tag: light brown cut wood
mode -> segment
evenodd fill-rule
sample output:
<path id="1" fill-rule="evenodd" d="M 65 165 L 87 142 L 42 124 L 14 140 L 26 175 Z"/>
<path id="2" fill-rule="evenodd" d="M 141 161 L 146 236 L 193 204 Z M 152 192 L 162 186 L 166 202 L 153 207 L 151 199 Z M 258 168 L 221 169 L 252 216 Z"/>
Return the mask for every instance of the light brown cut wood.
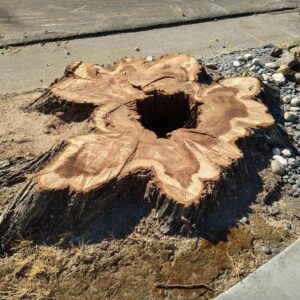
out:
<path id="1" fill-rule="evenodd" d="M 257 78 L 229 78 L 214 82 L 206 73 L 204 68 L 194 57 L 182 55 L 166 55 L 154 61 L 149 61 L 139 58 L 122 59 L 111 68 L 79 62 L 71 64 L 62 78 L 51 85 L 47 93 L 34 104 L 30 109 L 48 110 L 55 107 L 77 104 L 81 109 L 76 112 L 86 114 L 85 107 L 94 107 L 90 122 L 95 129 L 92 133 L 75 137 L 69 140 L 63 150 L 34 177 L 33 182 L 20 193 L 0 218 L 0 232 L 5 240 L 10 239 L 14 231 L 25 233 L 33 224 L 46 223 L 50 214 L 52 219 L 82 224 L 87 222 L 112 202 L 117 201 L 126 190 L 145 188 L 144 199 L 153 202 L 159 211 L 159 216 L 172 215 L 172 222 L 189 219 L 196 223 L 207 202 L 219 201 L 224 197 L 227 186 L 233 187 L 235 179 L 248 177 L 242 151 L 237 144 L 253 135 L 257 129 L 264 129 L 274 124 L 274 119 L 267 111 L 266 106 L 259 101 L 260 83 Z M 55 217 L 61 213 L 60 219 Z"/>

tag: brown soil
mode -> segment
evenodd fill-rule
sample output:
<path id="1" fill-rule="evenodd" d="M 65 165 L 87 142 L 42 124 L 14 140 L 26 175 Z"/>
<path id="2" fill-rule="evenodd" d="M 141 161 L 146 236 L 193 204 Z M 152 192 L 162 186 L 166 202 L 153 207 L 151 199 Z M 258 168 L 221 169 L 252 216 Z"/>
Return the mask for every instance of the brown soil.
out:
<path id="1" fill-rule="evenodd" d="M 267 166 L 238 189 L 238 193 L 231 196 L 222 207 L 212 209 L 210 217 L 203 225 L 202 230 L 194 234 L 178 235 L 166 235 L 163 227 L 158 223 L 156 212 L 147 203 L 130 201 L 123 203 L 116 203 L 105 216 L 96 220 L 86 232 L 66 232 L 60 235 L 58 242 L 53 243 L 37 244 L 21 238 L 15 244 L 10 254 L 4 255 L 0 258 L 0 299 L 202 299 L 211 298 L 224 291 L 256 269 L 276 254 L 267 255 L 262 252 L 261 248 L 264 244 L 282 250 L 299 236 L 300 210 L 289 200 L 284 188 L 280 184 L 280 178 L 271 173 Z M 46 151 L 59 142 L 77 134 L 87 133 L 89 129 L 87 120 L 81 120 L 76 122 L 63 119 L 59 113 L 55 115 L 32 112 L 25 112 L 23 108 L 36 99 L 42 93 L 35 92 L 24 95 L 8 96 L 0 98 L 0 162 L 20 156 L 37 156 Z M 214 293 L 205 289 L 183 290 L 160 290 L 153 285 L 158 282 L 163 283 L 194 284 L 203 283 L 211 287 Z M 20 182 L 11 186 L 0 188 L 0 213 L 24 183 Z M 245 224 L 240 222 L 243 216 L 248 217 L 249 223 Z M 290 230 L 286 224 L 293 224 Z"/>

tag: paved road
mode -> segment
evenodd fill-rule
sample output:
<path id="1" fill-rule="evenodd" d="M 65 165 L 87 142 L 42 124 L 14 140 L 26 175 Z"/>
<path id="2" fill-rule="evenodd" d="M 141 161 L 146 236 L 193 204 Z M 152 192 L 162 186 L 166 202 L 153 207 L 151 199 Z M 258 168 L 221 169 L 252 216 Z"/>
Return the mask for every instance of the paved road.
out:
<path id="1" fill-rule="evenodd" d="M 234 50 L 238 50 L 270 43 L 281 45 L 285 43 L 293 43 L 300 40 L 300 14 L 295 13 L 273 13 L 229 19 L 175 27 L 119 34 L 90 38 L 73 40 L 66 43 L 49 43 L 45 45 L 38 44 L 24 47 L 17 47 L 0 50 L 0 70 L 6 70 L 0 73 L 0 94 L 20 92 L 49 85 L 54 79 L 62 76 L 65 66 L 72 61 L 80 60 L 93 62 L 101 64 L 111 63 L 124 56 L 146 56 L 151 55 L 158 56 L 163 54 L 183 52 L 198 57 L 209 57 Z M 136 46 L 140 48 L 139 52 L 134 50 Z"/>
<path id="2" fill-rule="evenodd" d="M 115 31 L 120 31 L 161 25 L 204 20 L 210 18 L 217 18 L 242 14 L 264 12 L 281 9 L 296 8 L 299 4 L 299 0 L 177 0 L 83 0 L 74 0 L 70 1 L 62 0 L 0 0 L 0 46 L 10 44 L 80 36 L 88 34 L 92 35 Z"/>
<path id="3" fill-rule="evenodd" d="M 300 239 L 297 241 L 249 276 L 216 298 L 216 300 L 264 300 L 268 299 L 277 300 L 296 300 L 300 299 Z"/>

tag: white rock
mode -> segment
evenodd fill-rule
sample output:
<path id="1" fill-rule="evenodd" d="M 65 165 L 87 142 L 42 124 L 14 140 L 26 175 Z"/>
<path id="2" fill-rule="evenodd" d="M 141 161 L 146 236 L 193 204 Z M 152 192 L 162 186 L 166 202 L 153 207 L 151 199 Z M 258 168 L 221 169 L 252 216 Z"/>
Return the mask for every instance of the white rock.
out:
<path id="1" fill-rule="evenodd" d="M 233 64 L 234 67 L 240 67 L 241 65 L 242 64 L 238 61 L 234 61 Z"/>
<path id="2" fill-rule="evenodd" d="M 238 59 L 237 60 L 241 62 L 245 62 L 246 60 L 244 57 L 240 56 L 236 58 Z"/>
<path id="3" fill-rule="evenodd" d="M 282 100 L 283 103 L 288 104 L 291 102 L 292 97 L 289 95 L 287 95 L 283 97 Z"/>
<path id="4" fill-rule="evenodd" d="M 254 66 L 252 66 L 249 70 L 253 72 L 255 72 L 256 68 L 255 64 Z"/>
<path id="5" fill-rule="evenodd" d="M 146 59 L 146 61 L 150 62 L 154 60 L 154 57 L 152 56 L 148 56 Z"/>
<path id="6" fill-rule="evenodd" d="M 300 107 L 292 107 L 291 106 L 290 111 L 295 112 L 299 112 L 300 111 Z"/>
<path id="7" fill-rule="evenodd" d="M 293 158 L 289 158 L 288 160 L 288 164 L 292 166 L 298 166 L 298 161 L 297 160 Z"/>
<path id="8" fill-rule="evenodd" d="M 252 54 L 248 53 L 247 53 L 245 54 L 244 55 L 244 56 L 246 60 L 250 60 L 254 58 L 253 57 Z"/>
<path id="9" fill-rule="evenodd" d="M 288 122 L 293 122 L 298 118 L 297 114 L 296 114 L 292 112 L 285 112 L 284 115 L 284 119 Z"/>
<path id="10" fill-rule="evenodd" d="M 276 73 L 272 75 L 272 79 L 278 84 L 281 85 L 285 83 L 285 76 L 283 74 L 279 73 Z"/>
<path id="11" fill-rule="evenodd" d="M 276 63 L 274 62 L 268 62 L 270 63 L 265 63 L 265 67 L 271 69 L 277 69 L 278 67 Z"/>
<path id="12" fill-rule="evenodd" d="M 262 76 L 263 80 L 267 81 L 271 79 L 271 77 L 270 76 L 266 74 L 262 74 Z"/>
<path id="13" fill-rule="evenodd" d="M 273 159 L 279 161 L 283 166 L 287 166 L 288 162 L 287 163 L 287 159 L 286 159 L 280 155 L 275 155 L 274 154 Z"/>
<path id="14" fill-rule="evenodd" d="M 295 107 L 299 107 L 300 105 L 300 99 L 298 98 L 293 98 L 290 103 L 291 105 L 291 106 Z"/>
<path id="15" fill-rule="evenodd" d="M 278 148 L 273 148 L 272 150 L 272 154 L 275 155 L 280 155 L 281 154 L 281 150 Z"/>
<path id="16" fill-rule="evenodd" d="M 273 173 L 279 175 L 284 175 L 285 173 L 285 167 L 277 160 L 273 160 L 271 163 L 271 168 Z"/>
<path id="17" fill-rule="evenodd" d="M 284 157 L 291 157 L 292 154 L 290 150 L 286 148 L 287 149 L 282 150 L 281 152 Z"/>
<path id="18" fill-rule="evenodd" d="M 252 60 L 252 64 L 255 65 L 261 65 L 261 62 L 259 58 L 255 58 Z"/>

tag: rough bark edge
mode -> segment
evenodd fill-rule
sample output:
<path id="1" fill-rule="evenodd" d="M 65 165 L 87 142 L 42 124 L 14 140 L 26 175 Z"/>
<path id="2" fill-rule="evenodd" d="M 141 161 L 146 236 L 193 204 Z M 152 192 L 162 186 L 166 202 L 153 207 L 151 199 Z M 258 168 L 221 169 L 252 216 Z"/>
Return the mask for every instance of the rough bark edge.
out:
<path id="1" fill-rule="evenodd" d="M 27 175 L 29 175 L 40 170 L 51 160 L 64 148 L 67 143 L 63 141 L 49 150 L 39 155 L 39 156 L 27 159 L 25 158 L 16 158 L 8 159 L 6 164 L 2 167 L 0 167 L 0 187 L 10 186 L 16 183 L 21 182 L 25 180 Z"/>
<path id="2" fill-rule="evenodd" d="M 63 228 L 68 230 L 83 229 L 99 215 L 109 208 L 115 197 L 120 197 L 129 187 L 144 189 L 144 201 L 148 201 L 157 211 L 158 221 L 167 228 L 169 234 L 186 234 L 192 231 L 200 225 L 212 205 L 220 205 L 232 191 L 237 190 L 238 186 L 248 180 L 250 172 L 253 168 L 253 155 L 261 144 L 262 139 L 267 143 L 262 146 L 267 147 L 268 141 L 272 144 L 274 138 L 280 140 L 284 135 L 275 124 L 268 128 L 261 128 L 253 131 L 247 139 L 241 139 L 237 141 L 238 146 L 244 151 L 244 157 L 237 161 L 229 168 L 222 172 L 220 181 L 214 188 L 200 203 L 191 205 L 187 207 L 170 199 L 160 191 L 151 179 L 154 175 L 148 170 L 142 170 L 118 181 L 111 182 L 100 189 L 83 194 L 71 192 L 67 189 L 63 190 L 36 190 L 34 181 L 29 181 L 4 211 L 0 219 L 0 237 L 2 250 L 8 249 L 11 241 L 20 236 L 38 239 L 41 234 L 47 232 L 53 234 L 61 232 Z M 115 190 L 114 187 L 117 183 L 120 188 Z M 254 141 L 258 137 L 258 141 Z"/>

